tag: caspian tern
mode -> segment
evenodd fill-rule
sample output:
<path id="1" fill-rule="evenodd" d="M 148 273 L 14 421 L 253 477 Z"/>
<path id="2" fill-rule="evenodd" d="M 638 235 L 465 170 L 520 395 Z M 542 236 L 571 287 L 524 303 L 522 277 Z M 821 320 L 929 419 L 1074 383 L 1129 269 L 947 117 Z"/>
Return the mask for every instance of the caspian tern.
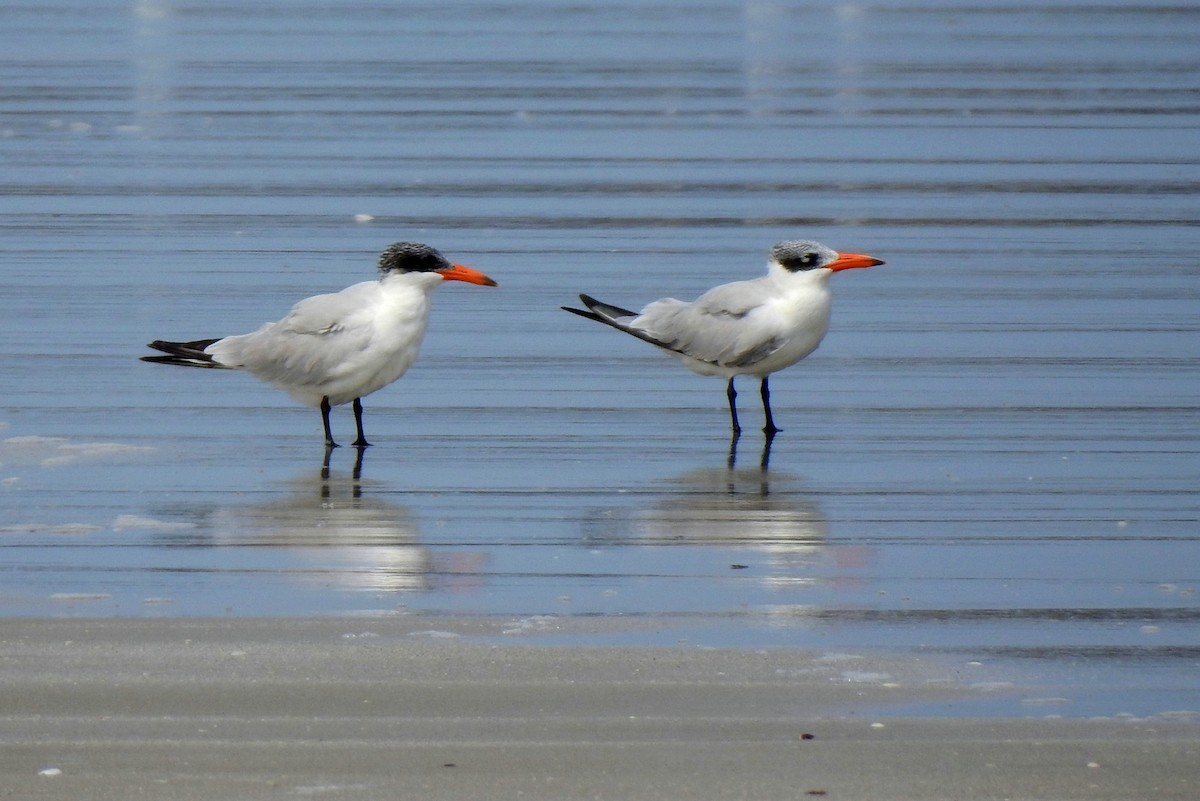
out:
<path id="1" fill-rule="evenodd" d="M 832 298 L 827 279 L 836 271 L 881 265 L 885 262 L 862 254 L 840 253 L 813 241 L 784 241 L 773 246 L 766 275 L 756 279 L 723 284 L 708 291 L 691 303 L 668 297 L 648 304 L 640 313 L 598 301 L 587 295 L 579 295 L 587 310 L 562 306 L 567 311 L 608 325 L 665 350 L 697 374 L 726 377 L 732 431 L 735 437 L 741 433 L 737 412 L 734 378 L 740 374 L 761 377 L 760 391 L 765 415 L 764 433 L 771 438 L 779 429 L 775 426 L 769 400 L 768 376 L 803 359 L 816 349 L 828 331 Z"/>
<path id="2" fill-rule="evenodd" d="M 247 334 L 185 342 L 153 341 L 148 346 L 169 355 L 141 357 L 143 361 L 193 367 L 241 369 L 290 393 L 299 402 L 320 408 L 327 447 L 335 447 L 328 419 L 331 407 L 352 401 L 357 431 L 356 448 L 369 446 L 363 432 L 361 398 L 399 379 L 415 361 L 428 322 L 431 292 L 446 280 L 496 287 L 496 282 L 477 270 L 450 262 L 436 249 L 420 243 L 401 242 L 391 245 L 379 258 L 380 279 L 356 284 L 336 293 L 317 295 L 298 302 L 285 317 Z"/>

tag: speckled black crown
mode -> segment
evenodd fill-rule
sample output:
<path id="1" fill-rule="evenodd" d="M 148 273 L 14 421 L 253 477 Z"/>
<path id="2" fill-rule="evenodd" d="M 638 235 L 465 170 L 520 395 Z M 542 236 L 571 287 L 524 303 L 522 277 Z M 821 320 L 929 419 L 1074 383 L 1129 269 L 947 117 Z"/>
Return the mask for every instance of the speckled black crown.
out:
<path id="1" fill-rule="evenodd" d="M 823 267 L 837 258 L 837 253 L 829 248 L 816 242 L 803 240 L 792 240 L 778 243 L 771 250 L 772 259 L 791 272 L 805 271 Z"/>
<path id="2" fill-rule="evenodd" d="M 426 272 L 450 268 L 452 264 L 436 249 L 425 244 L 412 242 L 397 242 L 388 247 L 379 257 L 379 269 L 382 273 L 395 272 Z"/>

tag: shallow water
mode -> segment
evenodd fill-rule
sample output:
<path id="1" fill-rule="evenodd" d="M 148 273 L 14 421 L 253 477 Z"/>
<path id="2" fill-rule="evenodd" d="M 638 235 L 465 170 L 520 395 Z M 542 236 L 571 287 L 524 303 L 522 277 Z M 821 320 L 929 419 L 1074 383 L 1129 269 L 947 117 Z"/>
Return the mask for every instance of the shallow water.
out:
<path id="1" fill-rule="evenodd" d="M 1058 686 L 1047 709 L 1016 694 L 985 710 L 1008 714 L 1147 714 L 1200 707 L 1194 676 L 1200 660 L 1200 269 L 1197 265 L 1200 8 L 1142 3 L 947 4 L 629 3 L 87 3 L 68 1 L 7 9 L 0 31 L 0 255 L 0 326 L 5 392 L 0 414 L 0 616 L 88 616 L 473 614 L 513 619 L 512 632 L 552 643 L 555 618 L 587 616 L 630 623 L 595 640 L 777 647 L 930 649 Z M 419 363 L 401 382 L 366 399 L 370 450 L 336 449 L 325 468 L 318 414 L 243 375 L 166 369 L 138 362 L 145 341 L 237 334 L 284 313 L 294 300 L 372 277 L 377 252 L 395 239 L 422 239 L 500 280 L 501 288 L 443 287 Z M 582 290 L 627 307 L 760 273 L 770 243 L 799 236 L 882 257 L 888 266 L 835 276 L 836 318 L 821 351 L 771 381 L 780 433 L 764 462 L 754 382 L 742 385 L 744 435 L 731 455 L 722 383 L 693 375 L 640 343 L 558 311 Z M 334 431 L 348 441 L 353 419 L 339 408 Z"/>

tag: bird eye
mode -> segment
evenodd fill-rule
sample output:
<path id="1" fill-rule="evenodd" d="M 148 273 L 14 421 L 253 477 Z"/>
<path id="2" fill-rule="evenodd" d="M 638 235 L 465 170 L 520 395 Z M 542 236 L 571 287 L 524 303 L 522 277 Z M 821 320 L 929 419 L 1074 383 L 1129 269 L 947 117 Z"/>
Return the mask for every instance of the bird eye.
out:
<path id="1" fill-rule="evenodd" d="M 816 253 L 809 252 L 805 252 L 780 261 L 780 263 L 788 270 L 794 272 L 810 270 L 818 266 L 819 260 Z"/>

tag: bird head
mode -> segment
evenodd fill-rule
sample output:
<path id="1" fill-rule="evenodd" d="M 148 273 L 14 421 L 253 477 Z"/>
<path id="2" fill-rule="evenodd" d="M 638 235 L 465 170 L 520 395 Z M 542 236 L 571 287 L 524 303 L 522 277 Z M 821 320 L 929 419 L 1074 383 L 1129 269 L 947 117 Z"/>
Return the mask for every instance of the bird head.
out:
<path id="1" fill-rule="evenodd" d="M 854 268 L 864 268 L 884 264 L 884 261 L 865 255 L 853 253 L 840 253 L 817 242 L 801 240 L 791 240 L 778 243 L 771 250 L 771 264 L 789 273 L 797 274 L 818 270 L 827 270 L 831 272 Z"/>
<path id="2" fill-rule="evenodd" d="M 412 242 L 397 242 L 388 247 L 379 257 L 379 271 L 384 275 L 420 272 L 440 274 L 444 280 L 454 280 L 487 286 L 498 286 L 495 281 L 483 273 L 472 268 L 450 262 L 436 249 L 428 245 Z"/>

